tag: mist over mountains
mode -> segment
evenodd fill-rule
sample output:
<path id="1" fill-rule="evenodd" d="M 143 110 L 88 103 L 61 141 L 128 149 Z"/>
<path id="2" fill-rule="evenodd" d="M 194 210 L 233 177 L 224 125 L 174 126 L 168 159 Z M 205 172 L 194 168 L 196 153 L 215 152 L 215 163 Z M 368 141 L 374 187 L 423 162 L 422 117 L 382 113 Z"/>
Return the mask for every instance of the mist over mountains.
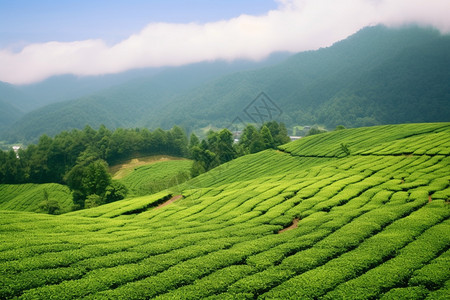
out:
<path id="1" fill-rule="evenodd" d="M 340 124 L 350 127 L 397 123 L 450 121 L 450 37 L 430 28 L 408 27 L 393 29 L 380 26 L 363 28 L 354 35 L 327 48 L 290 55 L 282 54 L 275 55 L 262 62 L 237 61 L 232 63 L 222 62 L 209 62 L 173 68 L 137 70 L 115 75 L 79 78 L 71 76 L 63 76 L 30 86 L 16 86 L 0 83 L 0 138 L 13 142 L 33 142 L 42 134 L 53 135 L 63 130 L 88 126 L 97 127 L 103 124 L 109 128 L 130 127 L 169 128 L 176 124 L 182 126 L 189 131 L 207 126 L 226 127 L 263 91 L 283 111 L 278 120 L 285 122 L 287 126 L 321 124 L 331 129 Z"/>

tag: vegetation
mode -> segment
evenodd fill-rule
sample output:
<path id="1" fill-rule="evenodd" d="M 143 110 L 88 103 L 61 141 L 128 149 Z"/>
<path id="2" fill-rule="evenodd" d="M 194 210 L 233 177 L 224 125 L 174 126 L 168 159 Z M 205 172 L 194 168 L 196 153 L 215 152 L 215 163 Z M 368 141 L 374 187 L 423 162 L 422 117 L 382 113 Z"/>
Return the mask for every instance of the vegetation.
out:
<path id="1" fill-rule="evenodd" d="M 62 130 L 81 129 L 87 124 L 96 129 L 103 123 L 109 128 L 126 127 L 170 128 L 175 122 L 190 132 L 211 125 L 217 128 L 226 128 L 237 117 L 246 122 L 251 122 L 243 111 L 263 90 L 283 112 L 278 119 L 288 126 L 320 124 L 331 130 L 338 125 L 353 127 L 419 122 L 449 122 L 450 108 L 448 104 L 450 69 L 450 35 L 442 35 L 435 29 L 414 27 L 390 28 L 377 26 L 365 28 L 346 39 L 327 48 L 295 54 L 284 61 L 273 66 L 227 75 L 223 77 L 215 76 L 213 80 L 206 80 L 213 71 L 193 66 L 187 67 L 150 78 L 141 79 L 109 90 L 72 101 L 57 103 L 26 114 L 6 132 L 10 142 L 24 142 L 36 139 L 44 133 L 53 135 Z M 223 70 L 227 63 L 221 62 L 218 68 Z M 188 84 L 197 80 L 197 85 Z"/>
<path id="2" fill-rule="evenodd" d="M 190 140 L 190 150 L 191 156 L 194 161 L 191 171 L 192 178 L 231 160 L 237 157 L 248 154 L 255 153 L 268 149 L 274 149 L 278 146 L 286 143 L 290 141 L 285 124 L 274 121 L 270 121 L 265 123 L 258 129 L 249 123 L 243 130 L 238 143 L 234 143 L 233 134 L 228 129 L 224 129 L 219 132 L 209 131 L 207 135 L 207 139 L 200 142 L 196 135 L 192 134 Z"/>
<path id="3" fill-rule="evenodd" d="M 240 157 L 181 184 L 177 190 L 183 197 L 170 205 L 155 207 L 177 195 L 168 190 L 152 195 L 126 199 L 94 208 L 73 212 L 60 216 L 14 211 L 2 211 L 0 238 L 0 298 L 39 299 L 59 298 L 116 299 L 206 299 L 391 299 L 406 298 L 447 299 L 450 292 L 449 254 L 450 242 L 449 202 L 450 196 L 450 123 L 381 126 L 355 129 L 347 129 L 306 137 L 283 146 Z M 290 226 L 294 219 L 298 219 L 298 228 L 278 233 L 282 229 Z M 350 154 L 343 153 L 342 144 L 348 147 Z"/>
<path id="4" fill-rule="evenodd" d="M 147 129 L 125 129 L 119 128 L 112 132 L 102 125 L 97 131 L 87 126 L 82 130 L 64 131 L 52 138 L 45 135 L 41 136 L 38 143 L 29 145 L 26 149 L 19 149 L 17 154 L 13 151 L 6 152 L 0 151 L 0 183 L 44 183 L 48 182 L 63 183 L 65 175 L 75 168 L 82 167 L 97 160 L 102 160 L 110 164 L 139 155 L 164 154 L 183 157 L 188 155 L 187 136 L 181 128 L 176 126 L 167 132 L 159 129 L 152 132 Z"/>
<path id="5" fill-rule="evenodd" d="M 170 160 L 166 161 L 161 161 L 138 167 L 130 174 L 120 179 L 120 182 L 124 184 L 128 189 L 130 195 L 141 196 L 155 193 L 169 188 L 173 186 L 176 186 L 190 179 L 190 172 L 193 162 L 190 160 Z"/>
<path id="6" fill-rule="evenodd" d="M 33 212 L 44 212 L 54 214 L 69 212 L 72 205 L 72 199 L 70 191 L 68 187 L 63 185 L 52 183 L 46 184 L 0 184 L 0 210 L 9 210 Z"/>
<path id="7" fill-rule="evenodd" d="M 73 209 L 81 209 L 87 207 L 92 207 L 123 199 L 127 193 L 127 188 L 122 183 L 112 180 L 108 170 L 108 163 L 129 158 L 138 154 L 146 154 L 161 153 L 182 156 L 188 155 L 188 148 L 186 135 L 182 129 L 175 126 L 171 131 L 164 131 L 160 129 L 151 132 L 147 129 L 118 129 L 112 132 L 102 125 L 97 131 L 86 125 L 83 131 L 75 130 L 68 132 L 62 132 L 53 138 L 43 135 L 37 145 L 30 145 L 25 149 L 20 149 L 17 153 L 12 150 L 8 152 L 0 151 L 0 183 L 18 184 L 23 183 L 66 183 L 73 193 Z M 53 214 L 60 209 L 57 202 L 50 200 L 45 196 L 41 208 Z"/>

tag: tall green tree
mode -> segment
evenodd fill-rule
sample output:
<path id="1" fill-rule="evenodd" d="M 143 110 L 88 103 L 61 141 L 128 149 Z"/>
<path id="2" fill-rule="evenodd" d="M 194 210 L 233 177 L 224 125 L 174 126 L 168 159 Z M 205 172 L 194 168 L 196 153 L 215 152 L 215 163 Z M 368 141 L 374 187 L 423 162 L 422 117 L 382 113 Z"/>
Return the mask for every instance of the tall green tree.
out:
<path id="1" fill-rule="evenodd" d="M 273 148 L 275 147 L 275 143 L 271 133 L 267 126 L 265 125 L 261 128 L 260 133 L 260 134 L 263 146 L 264 146 L 264 149 L 268 149 Z"/>
<path id="2" fill-rule="evenodd" d="M 233 145 L 234 141 L 233 139 L 233 135 L 228 129 L 224 129 L 219 132 L 218 137 L 218 145 L 217 150 L 218 158 L 221 164 L 230 161 L 235 158 L 237 157 L 236 149 L 235 149 Z"/>
<path id="3" fill-rule="evenodd" d="M 76 208 L 84 208 L 87 197 L 91 195 L 96 195 L 103 199 L 104 199 L 107 188 L 112 182 L 111 175 L 109 174 L 106 161 L 98 160 L 91 161 L 87 160 L 88 161 L 79 161 L 79 163 L 70 170 L 65 179 L 68 186 L 73 192 L 73 201 Z"/>

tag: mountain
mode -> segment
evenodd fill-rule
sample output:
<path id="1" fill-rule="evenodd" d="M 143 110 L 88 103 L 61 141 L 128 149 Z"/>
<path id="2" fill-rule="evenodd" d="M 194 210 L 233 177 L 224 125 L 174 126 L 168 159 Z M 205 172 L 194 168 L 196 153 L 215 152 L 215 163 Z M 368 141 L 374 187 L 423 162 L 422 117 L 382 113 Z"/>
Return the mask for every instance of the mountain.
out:
<path id="1" fill-rule="evenodd" d="M 18 120 L 24 115 L 24 111 L 20 107 L 16 105 L 14 101 L 20 102 L 27 97 L 24 94 L 11 85 L 6 83 L 0 82 L 0 130 L 12 124 Z"/>
<path id="2" fill-rule="evenodd" d="M 289 125 L 322 123 L 331 129 L 340 124 L 351 127 L 394 123 L 444 121 L 450 121 L 450 35 L 444 36 L 431 29 L 413 28 L 390 29 L 379 26 L 364 29 L 352 36 L 327 48 L 297 54 L 279 65 L 255 71 L 231 75 L 180 96 L 176 101 L 166 105 L 158 117 L 151 119 L 148 124 L 152 126 L 159 124 L 168 125 L 167 116 L 184 122 L 185 127 L 204 126 L 215 121 L 216 126 L 225 126 L 238 115 L 242 120 L 246 117 L 242 112 L 260 92 L 265 92 L 279 108 L 283 112 L 280 119 Z"/>
<path id="3" fill-rule="evenodd" d="M 104 124 L 109 127 L 123 126 L 128 127 L 144 126 L 152 128 L 160 127 L 168 128 L 176 124 L 181 125 L 189 131 L 207 126 L 228 127 L 234 119 L 245 122 L 261 122 L 249 117 L 248 110 L 257 108 L 253 105 L 258 95 L 264 95 L 276 109 L 275 117 L 290 126 L 321 124 L 329 128 L 339 125 L 350 127 L 395 123 L 450 121 L 450 35 L 442 35 L 434 29 L 415 27 L 390 28 L 376 26 L 363 29 L 346 39 L 326 48 L 296 54 L 275 65 L 268 65 L 255 69 L 236 72 L 214 77 L 196 70 L 197 65 L 171 69 L 149 79 L 136 80 L 78 100 L 45 107 L 27 114 L 9 132 L 9 139 L 33 140 L 42 133 L 55 134 L 57 129 L 81 128 L 87 124 L 94 126 Z"/>
<path id="4" fill-rule="evenodd" d="M 125 83 L 136 78 L 149 77 L 161 72 L 162 68 L 146 68 L 144 69 L 134 70 L 120 73 L 94 76 L 86 76 L 64 75 L 54 76 L 41 82 L 30 84 L 17 86 L 17 89 L 27 96 L 28 100 L 24 107 L 24 111 L 28 112 L 49 104 L 75 99 L 89 95 L 117 85 Z"/>
<path id="5" fill-rule="evenodd" d="M 25 141 L 34 140 L 42 134 L 54 135 L 62 130 L 77 128 L 82 128 L 87 124 L 96 127 L 103 124 L 110 128 L 144 126 L 140 119 L 153 114 L 168 99 L 211 80 L 239 71 L 256 69 L 266 66 L 276 64 L 291 55 L 287 53 L 276 53 L 259 62 L 240 60 L 232 62 L 220 61 L 200 63 L 178 67 L 163 68 L 157 71 L 151 69 L 130 71 L 126 74 L 111 75 L 83 78 L 77 78 L 70 75 L 54 77 L 38 84 L 20 87 L 14 87 L 29 97 L 26 98 L 28 102 L 35 100 L 34 105 L 38 108 L 28 113 L 0 135 L 12 141 L 18 140 Z M 99 92 L 69 101 L 64 101 L 78 93 L 86 94 L 90 89 L 97 89 L 105 85 L 110 85 L 110 87 Z M 41 100 L 52 104 L 43 106 Z M 118 81 L 123 83 L 116 85 L 111 84 Z M 133 77 L 124 83 L 124 78 Z"/>

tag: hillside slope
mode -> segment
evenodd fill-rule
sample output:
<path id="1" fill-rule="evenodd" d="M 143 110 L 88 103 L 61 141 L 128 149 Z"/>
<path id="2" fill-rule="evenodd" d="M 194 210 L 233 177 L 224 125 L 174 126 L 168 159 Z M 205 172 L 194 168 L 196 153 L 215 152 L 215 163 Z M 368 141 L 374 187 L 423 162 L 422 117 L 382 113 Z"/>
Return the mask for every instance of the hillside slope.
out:
<path id="1" fill-rule="evenodd" d="M 150 116 L 159 111 L 163 105 L 176 95 L 190 89 L 227 74 L 245 70 L 249 70 L 275 64 L 291 55 L 285 53 L 275 53 L 265 60 L 258 62 L 241 60 L 232 62 L 219 61 L 199 63 L 179 67 L 165 68 L 157 70 L 149 69 L 130 71 L 123 74 L 92 77 L 78 79 L 71 76 L 62 76 L 50 79 L 41 83 L 17 88 L 34 101 L 33 105 L 28 105 L 37 108 L 25 115 L 0 135 L 12 141 L 25 141 L 36 140 L 41 134 L 54 135 L 61 131 L 76 128 L 81 129 L 87 124 L 95 128 L 103 124 L 109 128 L 143 126 L 142 118 Z M 89 93 L 90 90 L 100 89 L 101 86 L 109 87 L 93 93 Z M 36 104 L 44 101 L 50 104 L 43 107 Z M 130 80 L 123 80 L 129 76 Z M 79 94 L 84 96 L 75 98 Z M 119 84 L 113 85 L 116 80 Z M 42 98 L 47 95 L 47 99 Z"/>
<path id="2" fill-rule="evenodd" d="M 450 109 L 449 101 L 450 87 L 450 35 L 442 36 L 437 32 L 429 29 L 412 28 L 390 29 L 379 26 L 363 29 L 354 35 L 327 48 L 297 54 L 279 65 L 250 72 L 241 73 L 226 77 L 180 96 L 175 103 L 167 104 L 163 111 L 154 118 L 149 118 L 148 124 L 169 126 L 169 117 L 184 121 L 185 127 L 205 126 L 210 123 L 226 126 L 237 116 L 247 122 L 252 121 L 242 112 L 261 91 L 265 92 L 283 113 L 279 118 L 288 125 L 297 124 L 323 124 L 330 128 L 334 128 L 340 124 L 350 127 L 416 122 L 449 121 Z"/>
<path id="3" fill-rule="evenodd" d="M 155 193 L 168 188 L 174 186 L 187 180 L 190 178 L 190 171 L 193 162 L 191 160 L 183 159 L 176 160 L 161 161 L 137 167 L 129 174 L 119 180 L 128 187 L 128 195 L 140 196 Z"/>
<path id="4" fill-rule="evenodd" d="M 23 107 L 18 104 L 25 98 L 25 95 L 13 86 L 2 82 L 0 82 L 0 133 L 3 128 L 8 126 L 12 124 L 16 121 L 20 119 L 24 114 Z"/>
<path id="5" fill-rule="evenodd" d="M 46 212 L 41 206 L 43 201 L 54 201 L 58 203 L 59 208 L 57 213 L 64 213 L 70 211 L 73 204 L 71 192 L 70 192 L 68 187 L 59 184 L 51 183 L 46 184 L 0 184 L 0 210 L 24 211 L 27 212 L 38 212 L 36 213 Z"/>
<path id="6" fill-rule="evenodd" d="M 279 150 L 269 150 L 239 158 L 185 183 L 181 186 L 183 198 L 163 207 L 156 206 L 176 196 L 172 191 L 164 191 L 150 196 L 127 199 L 99 207 L 58 216 L 2 211 L 0 239 L 0 297 L 27 299 L 70 298 L 103 299 L 149 299 L 313 299 L 387 299 L 410 298 L 445 299 L 450 295 L 450 235 L 450 208 L 450 123 L 371 127 L 345 130 L 309 137 L 287 144 Z M 343 141 L 351 153 L 340 151 Z"/>
<path id="7" fill-rule="evenodd" d="M 111 128 L 144 126 L 152 128 L 171 128 L 174 124 L 181 125 L 189 131 L 207 126 L 226 127 L 238 116 L 245 122 L 254 122 L 243 111 L 262 92 L 266 93 L 282 113 L 278 118 L 289 126 L 322 124 L 332 129 L 341 124 L 348 127 L 417 122 L 433 122 L 450 121 L 450 35 L 442 35 L 437 31 L 427 28 L 409 27 L 393 29 L 380 26 L 364 28 L 346 39 L 327 48 L 299 53 L 273 65 L 255 64 L 256 69 L 244 71 L 222 62 L 216 62 L 170 69 L 150 79 L 137 80 L 85 98 L 49 106 L 29 113 L 10 129 L 9 140 L 25 140 L 36 139 L 41 133 L 56 134 L 55 130 L 82 128 L 87 124 L 97 128 L 101 123 Z M 222 72 L 216 72 L 214 65 Z"/>

